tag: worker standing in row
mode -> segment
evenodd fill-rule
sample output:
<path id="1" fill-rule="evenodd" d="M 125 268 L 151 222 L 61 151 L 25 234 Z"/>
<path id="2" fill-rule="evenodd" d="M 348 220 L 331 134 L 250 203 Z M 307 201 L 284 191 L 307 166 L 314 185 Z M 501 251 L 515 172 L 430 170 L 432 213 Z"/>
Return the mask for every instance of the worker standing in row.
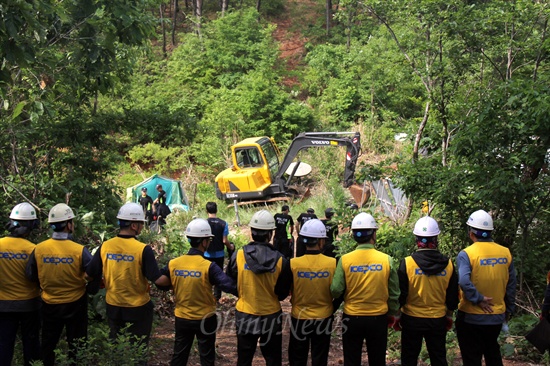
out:
<path id="1" fill-rule="evenodd" d="M 153 199 L 148 195 L 148 191 L 146 187 L 142 187 L 141 190 L 141 195 L 138 201 L 139 204 L 141 205 L 144 212 L 147 224 L 148 225 L 150 225 L 153 219 Z"/>
<path id="2" fill-rule="evenodd" d="M 145 222 L 144 214 L 140 205 L 135 203 L 126 203 L 120 209 L 117 215 L 119 226 L 119 234 L 115 237 L 104 242 L 97 250 L 86 272 L 88 278 L 97 280 L 103 277 L 106 291 L 106 310 L 110 331 L 109 336 L 114 341 L 124 328 L 131 334 L 138 338 L 138 343 L 147 346 L 152 328 L 153 318 L 153 305 L 149 294 L 150 286 L 148 280 L 155 283 L 161 276 L 154 253 L 150 246 L 140 242 L 135 238 L 142 232 Z M 142 360 L 142 364 L 146 364 L 146 360 Z"/>
<path id="3" fill-rule="evenodd" d="M 326 208 L 325 211 L 325 218 L 320 220 L 325 226 L 327 237 L 324 244 L 323 249 L 323 254 L 330 257 L 335 258 L 336 256 L 336 249 L 333 243 L 338 235 L 338 226 L 337 222 L 334 222 L 333 219 L 335 213 L 333 208 Z"/>
<path id="4" fill-rule="evenodd" d="M 275 249 L 279 251 L 285 258 L 289 259 L 293 257 L 293 242 L 294 222 L 292 216 L 289 215 L 290 210 L 288 205 L 283 205 L 281 209 L 281 213 L 275 213 L 274 218 L 276 227 L 273 242 Z"/>
<path id="5" fill-rule="evenodd" d="M 458 304 L 458 278 L 451 260 L 439 252 L 438 245 L 439 226 L 433 218 L 427 216 L 419 219 L 416 223 L 413 231 L 418 249 L 416 252 L 401 261 L 398 271 L 400 287 L 400 295 L 399 300 L 402 314 L 397 327 L 402 328 L 401 341 L 401 365 L 406 366 L 416 366 L 424 338 L 430 359 L 430 365 L 439 366 L 447 366 L 446 351 L 446 332 L 452 328 L 452 315 Z"/>
<path id="6" fill-rule="evenodd" d="M 462 291 L 456 323 L 457 336 L 464 366 L 480 365 L 483 356 L 487 366 L 499 366 L 503 364 L 498 339 L 503 323 L 508 320 L 515 309 L 516 275 L 510 250 L 494 242 L 492 238 L 493 224 L 493 219 L 488 213 L 482 210 L 478 210 L 471 214 L 467 222 L 469 238 L 474 243 L 458 254 L 457 261 L 459 284 Z"/>
<path id="7" fill-rule="evenodd" d="M 237 338 L 238 366 L 251 365 L 258 341 L 267 366 L 277 366 L 282 364 L 282 312 L 280 302 L 288 296 L 292 280 L 292 275 L 288 260 L 270 244 L 275 226 L 274 217 L 266 210 L 261 210 L 254 214 L 249 224 L 253 241 L 234 253 L 228 267 L 228 275 L 237 281 L 238 297 L 235 313 L 235 318 Z"/>
<path id="8" fill-rule="evenodd" d="M 198 344 L 201 366 L 210 366 L 215 364 L 215 347 L 217 326 L 216 307 L 216 300 L 212 292 L 212 286 L 216 285 L 219 289 L 237 296 L 236 283 L 226 275 L 216 263 L 204 258 L 203 255 L 208 248 L 213 235 L 209 221 L 202 219 L 194 219 L 188 225 L 185 232 L 186 237 L 191 246 L 188 253 L 170 261 L 163 270 L 163 274 L 156 283 L 162 286 L 170 286 L 174 289 L 175 307 L 175 337 L 174 350 L 171 365 L 176 366 L 186 365 L 195 337 Z"/>
<path id="9" fill-rule="evenodd" d="M 290 260 L 290 265 L 292 273 L 292 294 L 291 331 L 288 352 L 290 366 L 306 366 L 310 347 L 311 349 L 311 366 L 327 366 L 331 338 L 334 309 L 330 287 L 336 268 L 336 260 L 321 254 L 327 235 L 325 226 L 318 218 L 307 221 L 302 227 L 300 233 L 307 250 L 304 255 Z"/>
<path id="10" fill-rule="evenodd" d="M 217 265 L 223 271 L 225 254 L 224 248 L 227 248 L 227 252 L 230 253 L 234 250 L 234 245 L 228 241 L 229 230 L 227 222 L 217 217 L 217 204 L 214 202 L 207 202 L 206 209 L 208 217 L 207 221 L 211 228 L 212 235 L 210 244 L 204 252 L 204 257 Z M 221 289 L 216 285 L 214 289 L 214 296 L 217 303 L 221 297 Z"/>
<path id="11" fill-rule="evenodd" d="M 18 329 L 20 329 L 22 344 L 24 365 L 29 366 L 40 359 L 40 309 L 41 305 L 39 289 L 37 284 L 28 280 L 25 275 L 25 269 L 30 256 L 36 245 L 27 240 L 30 233 L 40 225 L 35 209 L 31 204 L 24 202 L 14 206 L 9 217 L 10 221 L 7 225 L 8 236 L 0 239 L 0 366 L 11 366 Z"/>
<path id="12" fill-rule="evenodd" d="M 332 298 L 338 298 L 344 294 L 344 313 L 342 317 L 342 337 L 344 357 L 344 364 L 348 366 L 361 365 L 362 344 L 366 340 L 369 365 L 374 366 L 385 365 L 387 344 L 388 324 L 393 325 L 399 310 L 399 282 L 397 272 L 397 266 L 392 257 L 375 249 L 377 225 L 375 219 L 368 213 L 359 213 L 353 220 L 351 226 L 354 240 L 359 244 L 355 250 L 342 256 L 338 263 L 331 287 Z"/>
<path id="13" fill-rule="evenodd" d="M 55 365 L 55 356 L 54 352 L 64 327 L 69 348 L 69 358 L 75 360 L 78 343 L 86 340 L 88 320 L 85 272 L 90 262 L 92 257 L 87 248 L 72 241 L 72 234 L 75 228 L 73 211 L 67 204 L 61 203 L 54 206 L 50 211 L 48 217 L 48 222 L 54 230 L 51 238 L 38 244 L 30 256 L 26 269 L 27 277 L 32 281 L 39 283 L 42 290 L 41 296 L 42 300 L 42 359 L 45 366 Z M 90 291 L 96 292 L 97 288 Z"/>
<path id="14" fill-rule="evenodd" d="M 306 213 L 301 213 L 298 217 L 296 223 L 296 232 L 298 233 L 298 237 L 296 241 L 296 258 L 305 254 L 306 249 L 301 236 L 299 234 L 302 226 L 308 221 L 312 219 L 318 219 L 313 208 L 308 208 Z"/>

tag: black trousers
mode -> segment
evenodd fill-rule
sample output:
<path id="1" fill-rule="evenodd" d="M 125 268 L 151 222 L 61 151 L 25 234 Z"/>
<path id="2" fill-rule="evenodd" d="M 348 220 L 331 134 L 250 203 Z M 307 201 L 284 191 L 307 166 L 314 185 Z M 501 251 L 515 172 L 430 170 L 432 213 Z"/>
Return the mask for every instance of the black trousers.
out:
<path id="1" fill-rule="evenodd" d="M 39 336 L 40 328 L 40 310 L 26 312 L 0 312 L 0 366 L 10 366 L 13 358 L 15 342 L 17 335 L 17 330 L 21 328 L 21 334 L 23 350 L 24 365 L 29 366 L 31 362 L 40 360 L 40 340 Z"/>
<path id="2" fill-rule="evenodd" d="M 402 330 L 401 339 L 401 365 L 406 366 L 417 365 L 419 355 L 421 351 L 422 344 L 422 340 L 425 340 L 430 360 L 430 365 L 435 366 L 447 366 L 446 353 L 446 317 L 432 319 L 430 318 L 422 318 L 409 316 L 406 314 L 402 314 L 401 321 Z"/>
<path id="3" fill-rule="evenodd" d="M 300 257 L 304 255 L 305 255 L 306 250 L 306 246 L 304 242 L 303 241 L 303 237 L 300 235 L 298 235 L 296 243 L 296 257 Z"/>
<path id="4" fill-rule="evenodd" d="M 223 272 L 224 266 L 224 257 L 216 258 L 210 258 L 204 257 L 207 259 L 217 264 Z M 221 294 L 222 292 L 219 286 L 214 286 L 214 296 L 216 300 L 219 300 L 221 298 Z"/>
<path id="5" fill-rule="evenodd" d="M 217 324 L 217 317 L 216 315 L 200 320 L 189 320 L 177 317 L 175 319 L 175 334 L 174 353 L 171 362 L 171 366 L 186 366 L 195 336 L 197 340 L 200 357 L 201 366 L 213 366 L 215 363 L 215 347 Z"/>
<path id="6" fill-rule="evenodd" d="M 150 334 L 152 330 L 153 316 L 152 308 L 150 312 L 144 312 L 141 319 L 128 320 L 123 318 L 112 318 L 108 317 L 108 322 L 110 330 L 109 334 L 110 340 L 115 340 L 124 328 L 131 335 L 136 337 L 130 341 L 137 344 L 143 344 L 148 345 Z"/>
<path id="7" fill-rule="evenodd" d="M 282 325 L 281 312 L 266 316 L 253 316 L 236 311 L 237 339 L 237 347 L 238 357 L 237 366 L 251 366 L 259 339 L 261 352 L 265 360 L 266 366 L 282 366 Z"/>
<path id="8" fill-rule="evenodd" d="M 63 328 L 65 328 L 67 341 L 69 348 L 69 357 L 75 361 L 76 349 L 80 342 L 86 341 L 87 335 L 88 318 L 87 309 L 87 295 L 83 295 L 78 301 L 62 304 L 52 304 L 42 303 L 42 357 L 44 366 L 54 365 L 55 361 L 55 355 L 54 351 L 60 338 Z"/>
<path id="9" fill-rule="evenodd" d="M 285 258 L 289 259 L 293 257 L 293 254 L 290 247 L 290 239 L 287 239 L 289 238 L 282 236 L 284 237 L 275 237 L 274 240 L 274 248 L 280 252 Z"/>
<path id="10" fill-rule="evenodd" d="M 308 354 L 311 346 L 311 366 L 327 366 L 332 329 L 333 317 L 324 319 L 308 319 L 300 320 L 293 318 L 291 319 L 292 325 L 289 344 L 288 354 L 290 366 L 307 366 Z"/>
<path id="11" fill-rule="evenodd" d="M 342 335 L 344 359 L 344 366 L 360 366 L 363 342 L 366 341 L 369 366 L 380 366 L 385 365 L 386 358 L 387 340 L 388 331 L 386 315 L 374 316 L 351 316 L 343 313 L 342 322 Z"/>
<path id="12" fill-rule="evenodd" d="M 455 327 L 457 331 L 457 336 L 464 366 L 482 366 L 482 357 L 485 357 L 485 366 L 501 366 L 503 365 L 498 338 L 502 326 L 501 324 L 493 325 L 481 325 L 466 323 L 464 320 L 464 313 L 459 311 L 457 317 Z"/>

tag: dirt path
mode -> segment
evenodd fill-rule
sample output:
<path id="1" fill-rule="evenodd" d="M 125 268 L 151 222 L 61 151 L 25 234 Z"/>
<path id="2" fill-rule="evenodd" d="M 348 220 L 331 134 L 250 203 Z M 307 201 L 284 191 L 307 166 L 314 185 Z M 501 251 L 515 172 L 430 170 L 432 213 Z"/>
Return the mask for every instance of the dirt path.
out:
<path id="1" fill-rule="evenodd" d="M 216 365 L 229 365 L 237 364 L 237 342 L 234 323 L 234 306 L 236 301 L 234 297 L 223 297 L 218 308 L 219 329 L 217 333 L 216 350 Z M 173 353 L 174 331 L 174 316 L 166 316 L 161 319 L 154 331 L 151 342 L 154 352 L 149 361 L 149 366 L 158 366 L 169 365 Z M 339 322 L 341 312 L 337 312 L 335 319 L 335 324 L 329 354 L 329 366 L 343 365 L 343 353 Z M 290 301 L 288 299 L 281 303 L 286 320 L 283 327 L 283 366 L 288 365 L 289 319 L 291 307 Z M 189 357 L 188 365 L 201 365 L 196 344 Z M 537 364 L 504 360 L 504 366 L 533 366 Z M 252 365 L 265 365 L 258 346 Z M 394 357 L 397 351 L 393 350 L 394 359 L 388 358 L 387 365 L 400 365 L 399 360 Z M 365 347 L 362 358 L 362 365 L 369 365 Z M 462 364 L 459 353 L 452 364 L 457 366 Z M 419 361 L 419 366 L 425 366 L 426 364 Z"/>
<path id="2" fill-rule="evenodd" d="M 286 68 L 290 74 L 284 79 L 283 83 L 288 87 L 292 87 L 299 84 L 298 78 L 291 73 L 301 64 L 306 53 L 305 44 L 309 41 L 302 33 L 300 29 L 309 25 L 314 24 L 318 16 L 319 2 L 312 0 L 288 0 L 285 10 L 281 16 L 270 21 L 276 23 L 277 27 L 273 35 L 280 45 L 279 47 L 281 52 L 280 56 L 286 63 Z M 296 24 L 296 15 L 300 24 Z"/>

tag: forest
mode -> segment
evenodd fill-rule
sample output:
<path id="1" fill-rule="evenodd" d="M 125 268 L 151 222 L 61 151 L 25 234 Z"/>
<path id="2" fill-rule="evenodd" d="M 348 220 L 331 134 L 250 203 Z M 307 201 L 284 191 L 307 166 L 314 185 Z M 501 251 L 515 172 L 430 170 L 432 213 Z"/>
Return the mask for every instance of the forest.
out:
<path id="1" fill-rule="evenodd" d="M 408 212 L 397 220 L 388 219 L 372 201 L 365 208 L 382 222 L 378 246 L 399 259 L 415 250 L 412 228 L 424 209 L 438 221 L 442 230 L 441 250 L 453 257 L 469 243 L 465 223 L 470 213 L 481 208 L 491 213 L 495 221 L 495 241 L 511 248 L 518 275 L 518 312 L 511 326 L 512 337 L 502 352 L 508 357 L 548 364 L 549 358 L 532 351 L 521 336 L 536 322 L 550 264 L 550 46 L 549 33 L 550 2 L 534 0 L 387 0 L 112 0 L 30 1 L 4 0 L 0 6 L 0 147 L 0 212 L 6 221 L 14 204 L 28 200 L 37 208 L 44 224 L 50 207 L 59 202 L 68 203 L 78 214 L 76 240 L 93 248 L 117 233 L 115 216 L 124 199 L 125 189 L 156 173 L 182 180 L 190 201 L 191 211 L 172 217 L 161 237 L 149 232 L 143 238 L 162 248 L 160 263 L 182 253 L 187 246 L 180 233 L 193 216 L 204 216 L 204 203 L 215 199 L 214 176 L 230 165 L 230 146 L 248 136 L 272 136 L 283 150 L 299 132 L 360 131 L 362 136 L 362 153 L 355 176 L 359 184 L 389 177 L 408 197 Z M 304 160 L 313 161 L 313 196 L 293 211 L 310 206 L 320 209 L 335 207 L 343 224 L 350 221 L 345 205 L 349 199 L 341 186 L 343 166 L 334 165 L 340 154 L 325 150 L 305 153 Z M 236 224 L 232 229 L 232 240 L 243 246 L 248 239 Z M 32 240 L 37 243 L 49 234 L 45 223 Z M 224 208 L 220 215 L 230 222 L 235 220 L 232 208 Z M 240 217 L 245 224 L 255 210 L 244 208 Z M 349 238 L 342 236 L 342 251 L 349 247 Z"/>

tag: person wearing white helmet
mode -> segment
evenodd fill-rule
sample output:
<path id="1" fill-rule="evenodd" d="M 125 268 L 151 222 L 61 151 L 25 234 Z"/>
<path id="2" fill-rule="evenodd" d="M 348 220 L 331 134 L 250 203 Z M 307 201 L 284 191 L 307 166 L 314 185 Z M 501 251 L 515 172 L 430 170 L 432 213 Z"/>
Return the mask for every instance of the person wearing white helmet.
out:
<path id="1" fill-rule="evenodd" d="M 28 280 L 25 275 L 25 268 L 31 254 L 36 246 L 27 239 L 32 230 L 38 227 L 39 223 L 35 208 L 30 204 L 25 202 L 14 206 L 9 216 L 10 220 L 6 226 L 8 233 L 6 237 L 0 239 L 0 364 L 11 365 L 13 356 L 15 343 L 18 329 L 22 330 L 21 335 L 24 366 L 40 359 L 40 342 L 39 338 L 40 326 L 40 297 L 39 288 L 37 284 Z"/>
<path id="2" fill-rule="evenodd" d="M 149 281 L 154 282 L 160 278 L 161 274 L 156 261 L 154 252 L 150 246 L 138 241 L 136 237 L 141 233 L 145 224 L 145 217 L 142 207 L 136 203 L 126 203 L 120 209 L 117 215 L 119 230 L 118 236 L 106 241 L 98 247 L 86 272 L 88 279 L 103 279 L 106 291 L 106 310 L 110 331 L 110 339 L 115 340 L 122 329 L 127 327 L 127 331 L 139 339 L 140 344 L 148 345 L 153 319 L 153 306 L 149 293 L 150 286 Z M 142 364 L 146 364 L 146 360 L 142 360 Z"/>
<path id="3" fill-rule="evenodd" d="M 502 365 L 502 360 L 498 337 L 504 323 L 508 320 L 515 309 L 516 277 L 512 256 L 509 249 L 494 242 L 492 238 L 493 226 L 493 219 L 488 213 L 482 210 L 478 210 L 471 214 L 467 222 L 469 238 L 474 243 L 461 251 L 457 257 L 459 283 L 462 295 L 458 308 L 456 323 L 457 336 L 464 365 L 480 365 L 483 357 L 487 366 Z"/>
<path id="4" fill-rule="evenodd" d="M 292 275 L 288 260 L 270 244 L 275 226 L 273 215 L 268 210 L 261 210 L 254 214 L 249 224 L 253 241 L 243 247 L 233 254 L 227 269 L 229 276 L 236 280 L 239 298 L 236 304 L 235 317 L 237 332 L 237 347 L 238 357 L 237 366 L 252 365 L 255 351 L 259 340 L 261 351 L 267 366 L 282 365 L 282 312 L 280 302 L 288 296 L 292 280 Z"/>
<path id="5" fill-rule="evenodd" d="M 291 304 L 292 302 L 291 320 L 292 324 L 288 352 L 290 366 L 306 366 L 311 342 L 311 366 L 327 366 L 332 331 L 333 311 L 333 304 L 330 286 L 336 267 L 336 259 L 323 255 L 322 250 L 327 236 L 325 224 L 316 218 L 308 221 L 302 226 L 300 234 L 306 247 L 305 255 L 290 260 L 290 265 L 293 277 L 292 293 Z"/>
<path id="6" fill-rule="evenodd" d="M 375 249 L 377 224 L 374 218 L 369 214 L 363 212 L 355 216 L 351 226 L 354 240 L 359 244 L 355 250 L 342 256 L 338 263 L 331 287 L 332 296 L 336 299 L 344 294 L 344 313 L 342 319 L 342 335 L 344 358 L 344 365 L 361 365 L 361 357 L 364 340 L 366 341 L 369 364 L 374 366 L 385 365 L 387 344 L 388 325 L 393 325 L 395 317 L 399 310 L 399 282 L 396 270 L 397 266 L 392 257 Z"/>
<path id="7" fill-rule="evenodd" d="M 170 261 L 162 271 L 163 274 L 157 282 L 158 285 L 171 286 L 174 292 L 175 306 L 175 339 L 173 356 L 171 361 L 171 365 L 186 365 L 196 336 L 197 340 L 201 365 L 215 365 L 215 347 L 217 323 L 216 310 L 216 300 L 212 292 L 212 286 L 219 286 L 219 289 L 237 296 L 237 291 L 235 282 L 225 274 L 217 264 L 203 257 L 213 237 L 210 224 L 206 219 L 193 219 L 188 225 L 185 234 L 191 247 L 188 253 Z"/>
<path id="8" fill-rule="evenodd" d="M 417 365 L 423 338 L 426 343 L 431 365 L 447 365 L 446 354 L 446 332 L 452 328 L 452 315 L 458 304 L 458 278 L 452 262 L 449 258 L 440 253 L 438 249 L 438 237 L 440 230 L 436 220 L 428 216 L 419 219 L 416 223 L 413 231 L 418 249 L 416 252 L 401 261 L 398 271 L 400 286 L 400 295 L 399 300 L 402 314 L 395 327 L 396 331 L 402 328 L 401 345 L 401 362 L 403 366 Z"/>
<path id="9" fill-rule="evenodd" d="M 70 351 L 69 356 L 74 359 L 78 342 L 86 338 L 88 321 L 87 308 L 87 291 L 92 293 L 97 291 L 97 287 L 93 286 L 88 287 L 85 278 L 85 271 L 91 260 L 91 255 L 87 248 L 73 241 L 72 236 L 75 227 L 74 220 L 75 216 L 73 211 L 67 204 L 61 203 L 56 205 L 49 211 L 48 222 L 53 230 L 52 238 L 38 244 L 31 255 L 26 269 L 27 277 L 31 280 L 39 283 L 42 290 L 42 355 L 44 366 L 55 364 L 55 350 L 63 329 L 66 328 L 66 336 Z"/>

